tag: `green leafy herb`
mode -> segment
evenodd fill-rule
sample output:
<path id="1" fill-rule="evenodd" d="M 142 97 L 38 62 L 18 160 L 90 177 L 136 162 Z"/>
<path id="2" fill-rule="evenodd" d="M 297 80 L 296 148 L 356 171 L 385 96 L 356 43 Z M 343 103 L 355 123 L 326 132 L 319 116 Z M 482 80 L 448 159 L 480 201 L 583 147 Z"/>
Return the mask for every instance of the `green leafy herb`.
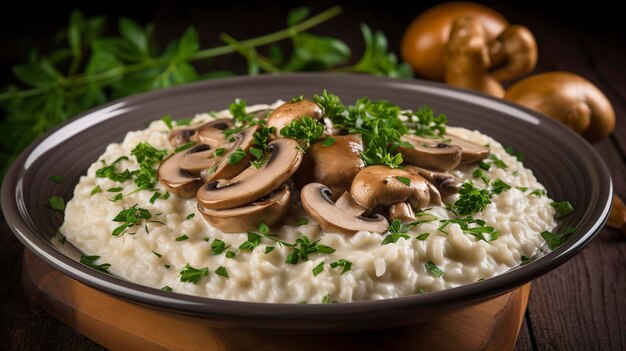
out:
<path id="1" fill-rule="evenodd" d="M 432 214 L 425 212 L 425 210 L 420 211 L 414 214 L 416 218 L 416 221 L 409 223 L 410 226 L 416 226 L 425 223 L 431 222 L 439 219 L 440 218 Z"/>
<path id="2" fill-rule="evenodd" d="M 260 235 L 253 232 L 248 232 L 247 235 L 247 241 L 246 241 L 239 246 L 240 251 L 241 250 L 248 251 L 253 251 L 256 247 L 260 245 L 261 241 L 261 237 Z"/>
<path id="3" fill-rule="evenodd" d="M 60 211 L 64 211 L 65 209 L 65 203 L 62 197 L 58 196 L 50 196 L 48 200 L 50 206 L 53 210 Z"/>
<path id="4" fill-rule="evenodd" d="M 232 258 L 236 256 L 236 253 L 232 251 L 228 250 L 225 255 L 226 258 Z"/>
<path id="5" fill-rule="evenodd" d="M 174 149 L 174 153 L 176 153 L 189 149 L 195 145 L 196 143 L 195 141 L 191 141 L 177 147 Z M 217 150 L 216 153 L 217 155 Z"/>
<path id="6" fill-rule="evenodd" d="M 120 162 L 125 160 L 127 161 L 129 157 L 123 156 L 115 160 L 112 164 L 108 165 L 106 163 L 103 159 L 102 162 L 104 166 L 96 171 L 96 177 L 101 178 L 107 178 L 117 182 L 123 182 L 133 177 L 129 170 L 125 170 L 121 172 L 118 171 L 116 165 Z"/>
<path id="7" fill-rule="evenodd" d="M 95 263 L 100 257 L 101 256 L 85 256 L 81 255 L 80 259 L 80 263 L 81 263 L 88 266 L 101 272 L 108 273 L 108 269 L 112 266 L 108 263 L 99 264 L 99 265 Z"/>
<path id="8" fill-rule="evenodd" d="M 343 274 L 351 270 L 352 264 L 351 262 L 344 259 L 340 259 L 331 263 L 330 262 L 330 267 L 333 268 L 339 267 L 343 267 L 343 268 L 340 274 Z"/>
<path id="9" fill-rule="evenodd" d="M 425 265 L 426 269 L 432 274 L 437 277 L 440 277 L 444 275 L 444 271 L 442 270 L 435 264 L 431 261 L 428 261 Z"/>
<path id="10" fill-rule="evenodd" d="M 163 266 L 167 269 L 170 269 L 172 267 L 170 266 L 172 265 L 166 264 Z"/>
<path id="11" fill-rule="evenodd" d="M 511 187 L 511 186 L 507 184 L 500 179 L 495 179 L 491 184 L 491 190 L 492 194 L 499 194 L 512 188 Z"/>
<path id="12" fill-rule="evenodd" d="M 265 248 L 265 252 L 263 253 L 268 254 L 274 250 L 276 248 L 273 246 L 266 246 Z"/>
<path id="13" fill-rule="evenodd" d="M 336 141 L 336 139 L 332 137 L 328 137 L 323 141 L 322 145 L 326 147 L 333 145 Z"/>
<path id="14" fill-rule="evenodd" d="M 323 115 L 332 120 L 335 120 L 338 116 L 342 114 L 344 110 L 344 106 L 338 96 L 328 93 L 325 89 L 321 95 L 314 94 L 314 100 L 321 108 L 323 112 Z M 329 146 L 328 144 L 324 146 Z"/>
<path id="15" fill-rule="evenodd" d="M 322 137 L 324 133 L 324 126 L 309 116 L 304 116 L 300 119 L 293 119 L 290 124 L 280 130 L 280 134 L 285 137 L 294 139 L 304 143 L 307 147 L 316 140 Z"/>
<path id="16" fill-rule="evenodd" d="M 175 237 L 175 241 L 184 241 L 189 239 L 189 237 L 187 235 L 183 234 L 182 235 L 176 238 Z"/>
<path id="17" fill-rule="evenodd" d="M 329 254 L 335 252 L 335 249 L 331 247 L 325 245 L 319 244 L 319 239 L 315 241 L 311 242 L 309 238 L 303 235 L 302 237 L 297 238 L 295 242 L 292 246 L 292 252 L 287 256 L 286 263 L 294 264 L 298 263 L 299 260 L 303 261 L 307 261 L 310 254 L 317 253 L 322 253 Z"/>
<path id="18" fill-rule="evenodd" d="M 569 201 L 559 201 L 557 202 L 552 202 L 550 205 L 554 208 L 555 208 L 557 214 L 557 218 L 560 218 L 568 215 L 574 212 L 575 210 L 574 208 Z"/>
<path id="19" fill-rule="evenodd" d="M 166 200 L 170 197 L 170 193 L 167 192 L 163 194 L 161 198 L 165 200 Z"/>
<path id="20" fill-rule="evenodd" d="M 247 104 L 245 100 L 237 98 L 234 102 L 229 105 L 229 110 L 235 121 L 240 124 L 246 125 L 250 123 L 254 117 L 254 113 L 247 113 Z"/>
<path id="21" fill-rule="evenodd" d="M 519 190 L 522 192 L 526 192 L 528 189 L 528 187 L 523 187 L 519 186 L 515 188 Z"/>
<path id="22" fill-rule="evenodd" d="M 414 134 L 420 136 L 434 138 L 442 138 L 446 131 L 447 117 L 442 114 L 435 115 L 433 110 L 429 106 L 425 105 L 413 113 L 408 114 L 409 119 L 408 123 L 414 130 Z"/>
<path id="23" fill-rule="evenodd" d="M 185 126 L 191 124 L 192 120 L 192 118 L 183 118 L 176 120 L 176 125 L 179 126 Z"/>
<path id="24" fill-rule="evenodd" d="M 518 150 L 517 150 L 511 146 L 504 148 L 507 153 L 516 157 L 518 161 L 523 162 L 525 158 L 525 154 L 522 152 Z"/>
<path id="25" fill-rule="evenodd" d="M 124 188 L 120 187 L 113 187 L 108 189 L 107 188 L 107 192 L 119 192 L 123 191 Z"/>
<path id="26" fill-rule="evenodd" d="M 316 276 L 324 270 L 324 262 L 322 261 L 316 266 L 312 269 L 312 272 L 313 276 Z"/>
<path id="27" fill-rule="evenodd" d="M 550 250 L 553 251 L 562 245 L 576 232 L 577 228 L 573 227 L 568 227 L 564 232 L 559 234 L 546 231 L 540 233 L 542 237 L 547 243 Z"/>
<path id="28" fill-rule="evenodd" d="M 160 290 L 166 291 L 168 292 L 172 292 L 173 290 L 172 288 L 166 285 L 167 286 L 162 287 Z"/>
<path id="29" fill-rule="evenodd" d="M 490 182 L 490 179 L 486 176 L 481 168 L 476 168 L 472 173 L 472 177 L 475 178 L 480 178 L 487 186 Z"/>
<path id="30" fill-rule="evenodd" d="M 430 233 L 427 232 L 419 234 L 416 238 L 416 240 L 419 240 L 424 241 L 429 237 Z"/>
<path id="31" fill-rule="evenodd" d="M 108 201 L 115 202 L 119 201 L 123 199 L 123 194 L 119 193 L 117 194 L 112 198 Z"/>
<path id="32" fill-rule="evenodd" d="M 490 154 L 489 156 L 489 160 L 491 160 L 493 165 L 497 167 L 498 168 L 505 170 L 509 168 L 508 167 L 498 156 L 494 154 Z"/>
<path id="33" fill-rule="evenodd" d="M 214 155 L 217 156 L 221 156 L 225 153 L 226 149 L 224 148 L 217 148 L 215 151 Z"/>
<path id="34" fill-rule="evenodd" d="M 308 224 L 308 222 L 309 222 L 307 218 L 299 218 L 296 222 L 296 226 L 299 226 Z"/>
<path id="35" fill-rule="evenodd" d="M 546 191 L 543 189 L 536 189 L 529 193 L 529 195 L 540 197 L 544 196 L 546 195 Z"/>
<path id="36" fill-rule="evenodd" d="M 160 258 L 163 256 L 161 254 L 155 251 L 152 251 L 153 254 L 158 257 Z"/>
<path id="37" fill-rule="evenodd" d="M 324 304 L 330 304 L 331 302 L 330 297 L 328 294 L 324 296 L 321 301 L 323 305 Z"/>
<path id="38" fill-rule="evenodd" d="M 528 256 L 522 255 L 521 256 L 521 265 L 525 265 L 533 261 L 534 259 Z"/>
<path id="39" fill-rule="evenodd" d="M 180 272 L 180 282 L 190 282 L 196 285 L 203 277 L 208 276 L 208 267 L 199 268 L 195 268 L 191 266 L 187 263 Z"/>
<path id="40" fill-rule="evenodd" d="M 397 179 L 407 186 L 410 186 L 410 182 L 411 183 L 409 178 L 404 177 L 400 176 L 396 176 Z"/>
<path id="41" fill-rule="evenodd" d="M 96 194 L 101 192 L 102 191 L 99 185 L 96 185 L 92 190 L 90 194 L 92 196 Z"/>
<path id="42" fill-rule="evenodd" d="M 58 175 L 53 175 L 48 179 L 55 183 L 60 184 L 63 182 L 64 178 L 62 176 Z"/>
<path id="43" fill-rule="evenodd" d="M 479 240 L 490 241 L 498 239 L 500 233 L 494 228 L 490 226 L 486 226 L 486 222 L 480 219 L 475 219 L 470 216 L 466 216 L 468 217 L 461 218 L 442 220 L 439 222 L 443 224 L 437 229 L 443 233 L 448 234 L 444 229 L 450 224 L 455 223 L 459 225 L 462 231 L 468 234 L 475 236 Z"/>
<path id="44" fill-rule="evenodd" d="M 389 224 L 388 233 L 384 238 L 381 245 L 386 245 L 392 243 L 396 243 L 400 238 L 407 239 L 411 238 L 407 235 L 408 227 L 402 223 L 399 219 L 394 219 L 390 225 Z"/>
<path id="45" fill-rule="evenodd" d="M 172 122 L 172 119 L 170 115 L 165 115 L 167 116 L 163 116 L 161 119 L 166 125 L 170 131 L 173 127 Z"/>
<path id="46" fill-rule="evenodd" d="M 231 165 L 236 164 L 243 160 L 246 156 L 246 152 L 240 147 L 238 147 L 235 151 L 230 154 L 227 159 L 227 163 Z"/>
<path id="47" fill-rule="evenodd" d="M 452 211 L 458 215 L 469 215 L 480 212 L 489 204 L 491 203 L 489 190 L 476 188 L 472 182 L 468 180 L 469 181 L 464 182 L 459 190 L 460 197 L 451 207 Z"/>
<path id="48" fill-rule="evenodd" d="M 186 216 L 186 220 L 190 220 L 190 219 L 194 218 L 195 214 L 196 213 L 191 213 Z"/>
<path id="49" fill-rule="evenodd" d="M 222 240 L 216 239 L 211 243 L 212 253 L 213 255 L 217 255 L 222 253 L 227 247 L 225 243 Z"/>
<path id="50" fill-rule="evenodd" d="M 255 147 L 250 147 L 250 153 L 257 159 L 251 162 L 257 169 L 261 167 L 266 161 L 265 155 L 267 150 L 267 146 L 274 132 L 274 127 L 267 128 L 263 126 L 262 128 L 253 134 L 253 139 Z"/>
<path id="51" fill-rule="evenodd" d="M 147 209 L 139 208 L 137 203 L 128 209 L 124 209 L 117 214 L 113 219 L 114 222 L 121 222 L 122 224 L 115 228 L 112 233 L 113 236 L 118 236 L 123 233 L 126 229 L 134 226 L 139 224 L 143 221 L 151 218 L 151 213 Z"/>
<path id="52" fill-rule="evenodd" d="M 154 204 L 154 202 L 162 195 L 157 191 L 154 193 L 153 194 L 149 200 L 150 203 L 153 204 Z"/>
<path id="53" fill-rule="evenodd" d="M 288 101 L 292 103 L 300 102 L 304 100 L 304 95 L 300 95 L 300 96 L 293 97 L 293 98 Z"/>
<path id="54" fill-rule="evenodd" d="M 215 271 L 216 274 L 223 277 L 228 278 L 229 278 L 229 276 L 227 270 L 224 266 L 219 266 Z"/>

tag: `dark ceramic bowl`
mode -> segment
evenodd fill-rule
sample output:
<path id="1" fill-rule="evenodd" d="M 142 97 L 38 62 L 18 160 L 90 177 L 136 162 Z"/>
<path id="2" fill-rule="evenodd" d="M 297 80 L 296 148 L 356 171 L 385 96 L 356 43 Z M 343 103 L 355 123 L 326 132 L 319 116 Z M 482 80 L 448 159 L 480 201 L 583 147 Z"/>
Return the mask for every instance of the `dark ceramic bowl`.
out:
<path id="1" fill-rule="evenodd" d="M 92 287 L 139 304 L 176 313 L 202 317 L 210 326 L 247 329 L 324 331 L 341 331 L 386 328 L 430 320 L 443 314 L 505 293 L 548 272 L 564 263 L 589 243 L 605 222 L 611 207 L 612 185 L 607 167 L 586 141 L 559 123 L 508 102 L 434 83 L 411 80 L 397 80 L 355 75 L 294 74 L 276 76 L 244 77 L 202 82 L 135 96 L 108 104 L 79 116 L 54 130 L 30 145 L 15 162 L 7 175 L 2 188 L 2 208 L 7 221 L 16 235 L 28 249 L 59 270 Z M 387 99 L 405 108 L 413 108 L 426 104 L 449 117 L 449 124 L 478 130 L 526 153 L 525 164 L 545 186 L 553 199 L 568 199 L 577 210 L 561 222 L 555 230 L 560 231 L 569 226 L 578 227 L 577 232 L 561 247 L 540 257 L 533 262 L 487 280 L 452 289 L 420 295 L 376 301 L 321 305 L 249 303 L 197 297 L 161 291 L 98 272 L 77 262 L 78 252 L 66 243 L 62 252 L 52 242 L 63 216 L 47 207 L 48 196 L 61 195 L 68 201 L 79 178 L 104 150 L 107 144 L 121 141 L 128 130 L 143 129 L 148 122 L 170 113 L 175 118 L 189 117 L 201 112 L 224 109 L 237 97 L 247 100 L 249 104 L 271 102 L 304 94 L 309 97 L 324 89 L 339 95 L 344 102 L 351 103 L 363 96 L 375 99 Z M 56 184 L 47 179 L 52 175 L 62 175 L 66 180 L 61 184 Z"/>

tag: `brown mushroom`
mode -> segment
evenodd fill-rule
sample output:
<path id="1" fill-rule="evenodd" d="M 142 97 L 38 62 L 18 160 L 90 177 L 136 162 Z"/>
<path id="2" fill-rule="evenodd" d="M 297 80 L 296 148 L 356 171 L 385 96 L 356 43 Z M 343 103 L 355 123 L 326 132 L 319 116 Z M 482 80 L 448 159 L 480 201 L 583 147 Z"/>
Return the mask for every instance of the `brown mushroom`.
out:
<path id="1" fill-rule="evenodd" d="M 411 208 L 410 204 L 406 202 L 400 202 L 390 206 L 388 212 L 389 221 L 393 221 L 397 219 L 404 223 L 408 222 L 412 222 L 416 220 L 414 212 Z"/>
<path id="2" fill-rule="evenodd" d="M 473 163 L 478 162 L 488 157 L 490 153 L 490 149 L 489 147 L 477 144 L 459 137 L 452 134 L 446 133 L 443 137 L 451 144 L 460 147 L 462 151 L 461 157 L 460 164 L 469 164 Z"/>
<path id="3" fill-rule="evenodd" d="M 466 2 L 450 2 L 435 6 L 425 11 L 412 22 L 407 29 L 402 39 L 401 46 L 401 55 L 403 60 L 411 65 L 418 75 L 432 80 L 443 81 L 445 74 L 444 58 L 445 46 L 449 39 L 453 20 L 462 16 L 469 16 L 478 20 L 483 28 L 488 42 L 493 40 L 508 26 L 508 22 L 502 15 L 491 9 L 482 5 Z"/>
<path id="4" fill-rule="evenodd" d="M 301 165 L 298 170 L 294 175 L 294 182 L 300 189 L 309 183 L 321 183 L 329 187 L 333 195 L 332 201 L 336 201 L 339 196 L 349 189 L 353 179 L 360 170 L 365 166 L 360 154 L 363 150 L 360 135 L 354 134 L 350 135 L 333 137 L 335 142 L 327 146 L 329 140 L 323 139 L 312 144 L 305 154 Z"/>
<path id="5" fill-rule="evenodd" d="M 609 100 L 595 85 L 580 76 L 566 72 L 548 72 L 529 77 L 518 82 L 508 89 L 505 98 L 551 117 L 569 126 L 589 141 L 596 141 L 607 136 L 613 131 L 615 124 L 615 113 Z"/>
<path id="6" fill-rule="evenodd" d="M 418 174 L 427 180 L 436 187 L 440 194 L 444 198 L 453 194 L 457 193 L 460 188 L 462 184 L 461 180 L 453 175 L 446 172 L 439 172 L 415 166 L 410 165 L 406 165 L 405 168 L 407 171 Z"/>
<path id="7" fill-rule="evenodd" d="M 163 161 L 159 166 L 157 172 L 157 177 L 159 181 L 165 188 L 169 192 L 177 196 L 184 198 L 193 198 L 203 182 L 199 176 L 195 176 L 184 170 L 180 166 L 181 161 L 186 157 L 188 151 L 181 151 L 170 156 Z"/>
<path id="8" fill-rule="evenodd" d="M 208 223 L 224 232 L 231 233 L 245 232 L 256 229 L 262 223 L 270 226 L 279 222 L 288 212 L 291 201 L 291 193 L 287 185 L 283 185 L 266 196 L 249 204 L 234 208 L 217 210 L 207 209 L 198 204 L 198 209 Z"/>
<path id="9" fill-rule="evenodd" d="M 493 96 L 500 97 L 504 96 L 504 89 L 500 83 L 488 73 L 491 64 L 489 54 L 487 43 L 487 38 L 480 20 L 467 16 L 457 18 L 453 21 L 449 39 L 446 45 L 444 60 L 445 64 L 445 82 L 453 86 L 480 91 Z"/>
<path id="10" fill-rule="evenodd" d="M 354 179 L 351 186 L 350 192 L 358 204 L 367 209 L 371 210 L 381 206 L 385 208 L 400 202 L 407 202 L 411 204 L 412 208 L 417 209 L 426 207 L 431 201 L 430 193 L 431 189 L 428 182 L 418 174 L 399 169 L 393 169 L 386 166 L 378 165 L 373 165 L 365 168 L 358 173 Z"/>
<path id="11" fill-rule="evenodd" d="M 376 214 L 371 217 L 366 217 L 362 215 L 366 209 L 361 206 L 355 201 L 351 197 L 350 193 L 346 192 L 339 199 L 335 204 L 332 200 L 332 193 L 330 189 L 322 184 L 318 183 L 309 183 L 301 191 L 301 199 L 303 207 L 309 216 L 326 232 L 331 232 L 347 234 L 353 234 L 359 231 L 365 231 L 381 233 L 385 232 L 388 227 L 388 222 L 383 216 Z"/>
<path id="12" fill-rule="evenodd" d="M 406 135 L 402 137 L 402 141 L 408 142 L 412 147 L 400 146 L 396 149 L 396 153 L 402 154 L 404 162 L 422 167 L 444 171 L 456 168 L 460 163 L 462 156 L 462 151 L 461 147 L 441 142 L 435 139 L 428 139 L 410 135 Z"/>
<path id="13" fill-rule="evenodd" d="M 517 78 L 532 72 L 536 65 L 538 53 L 537 44 L 532 32 L 526 27 L 518 25 L 512 25 L 507 28 L 494 40 L 488 43 L 490 62 L 490 76 L 497 80 L 502 81 Z"/>
<path id="14" fill-rule="evenodd" d="M 215 149 L 213 149 L 209 146 L 205 144 L 201 144 L 180 152 L 185 154 L 180 160 L 179 165 L 180 168 L 195 176 L 199 176 L 202 171 L 214 165 L 215 161 L 214 157 Z"/>
<path id="15" fill-rule="evenodd" d="M 199 138 L 194 139 L 196 131 L 205 129 L 208 130 L 214 129 L 222 132 L 227 129 L 234 127 L 234 121 L 228 117 L 223 119 L 219 119 L 208 122 L 198 127 L 194 128 L 187 128 L 175 129 L 171 131 L 169 138 L 170 144 L 175 147 L 183 145 L 191 140 L 195 141 L 199 143 L 204 143 L 209 145 L 214 148 L 220 147 L 221 145 L 214 144 L 213 141 L 207 142 Z"/>
<path id="16" fill-rule="evenodd" d="M 304 116 L 308 116 L 316 120 L 322 119 L 323 113 L 322 109 L 317 103 L 305 99 L 297 101 L 289 101 L 278 107 L 271 113 L 267 120 L 267 127 L 274 127 L 275 138 L 280 138 L 281 136 L 280 131 L 294 120 L 299 120 Z"/>
<path id="17" fill-rule="evenodd" d="M 220 179 L 211 181 L 203 185 L 197 192 L 198 201 L 201 206 L 210 209 L 226 209 L 241 206 L 252 202 L 266 195 L 288 180 L 297 169 L 302 159 L 302 152 L 298 146 L 297 141 L 289 139 L 277 139 L 268 144 L 267 149 L 270 154 L 265 164 L 258 169 L 251 165 L 232 179 Z"/>
<path id="18" fill-rule="evenodd" d="M 215 162 L 212 166 L 205 168 L 201 175 L 205 181 L 209 181 L 217 179 L 229 179 L 239 174 L 249 167 L 251 157 L 249 150 L 254 143 L 254 135 L 260 128 L 260 126 L 256 125 L 245 129 L 235 135 L 235 141 L 227 147 L 229 148 L 220 156 L 215 158 Z M 231 155 L 242 152 L 244 153 L 243 157 L 238 160 L 231 158 Z"/>

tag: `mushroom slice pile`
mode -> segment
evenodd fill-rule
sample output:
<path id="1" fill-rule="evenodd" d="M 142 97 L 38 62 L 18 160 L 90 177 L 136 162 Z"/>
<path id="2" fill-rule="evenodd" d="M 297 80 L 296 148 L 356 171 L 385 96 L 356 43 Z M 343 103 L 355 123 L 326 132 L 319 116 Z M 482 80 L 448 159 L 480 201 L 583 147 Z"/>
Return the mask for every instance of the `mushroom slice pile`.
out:
<path id="1" fill-rule="evenodd" d="M 251 203 L 243 206 L 234 208 L 217 210 L 205 208 L 199 205 L 198 209 L 208 223 L 225 232 L 232 233 L 243 232 L 255 229 L 262 223 L 269 225 L 277 224 L 288 212 L 291 201 L 291 193 L 287 185 L 283 185 L 266 196 Z"/>
<path id="2" fill-rule="evenodd" d="M 305 116 L 308 116 L 315 120 L 319 120 L 322 119 L 323 113 L 322 109 L 317 103 L 303 99 L 304 100 L 287 102 L 275 109 L 268 118 L 267 123 L 267 127 L 274 127 L 275 129 L 274 133 L 277 138 L 281 137 L 280 130 L 289 125 L 292 121 L 301 119 Z"/>
<path id="3" fill-rule="evenodd" d="M 245 129 L 235 135 L 235 141 L 229 145 L 223 155 L 216 159 L 214 164 L 210 168 L 208 167 L 201 173 L 202 177 L 205 181 L 209 181 L 217 179 L 229 179 L 243 172 L 249 165 L 250 158 L 249 149 L 254 143 L 254 133 L 260 129 L 260 126 L 256 125 Z M 231 163 L 230 156 L 235 153 L 239 148 L 246 154 L 243 158 L 236 162 Z"/>
<path id="4" fill-rule="evenodd" d="M 173 130 L 170 134 L 169 141 L 172 146 L 177 147 L 189 142 L 190 140 L 207 144 L 214 148 L 220 147 L 225 142 L 218 143 L 219 139 L 214 142 L 206 142 L 196 135 L 199 131 L 203 131 L 208 134 L 210 130 L 219 131 L 222 136 L 223 141 L 223 131 L 234 126 L 234 121 L 229 118 L 222 118 L 224 119 L 219 119 L 208 122 L 196 128 L 182 128 Z M 216 131 L 214 137 L 219 137 Z"/>
<path id="5" fill-rule="evenodd" d="M 456 168 L 460 163 L 462 156 L 462 151 L 461 147 L 441 142 L 437 140 L 423 138 L 411 135 L 404 135 L 401 140 L 409 143 L 414 148 L 402 146 L 397 147 L 397 153 L 402 154 L 404 161 L 417 166 L 444 171 Z"/>
<path id="6" fill-rule="evenodd" d="M 277 139 L 268 144 L 267 149 L 270 154 L 266 163 L 258 169 L 251 165 L 240 174 L 231 179 L 222 179 L 210 181 L 198 189 L 197 196 L 199 205 L 206 208 L 215 210 L 232 208 L 248 204 L 267 195 L 289 179 L 301 163 L 302 157 L 302 152 L 298 147 L 297 141 L 289 139 Z"/>
<path id="7" fill-rule="evenodd" d="M 301 198 L 302 204 L 305 210 L 322 229 L 327 232 L 333 232 L 347 234 L 353 234 L 359 231 L 366 231 L 382 233 L 386 231 L 389 225 L 387 220 L 383 216 L 376 214 L 371 217 L 366 217 L 361 215 L 367 210 L 353 200 L 349 192 L 345 192 L 336 203 L 331 200 L 332 193 L 330 189 L 324 185 L 319 183 L 309 183 L 301 189 Z"/>
<path id="8" fill-rule="evenodd" d="M 157 172 L 157 177 L 159 181 L 170 193 L 183 198 L 193 198 L 196 192 L 203 182 L 200 176 L 194 175 L 183 169 L 182 169 L 180 165 L 193 149 L 179 152 L 170 156 L 159 165 Z"/>

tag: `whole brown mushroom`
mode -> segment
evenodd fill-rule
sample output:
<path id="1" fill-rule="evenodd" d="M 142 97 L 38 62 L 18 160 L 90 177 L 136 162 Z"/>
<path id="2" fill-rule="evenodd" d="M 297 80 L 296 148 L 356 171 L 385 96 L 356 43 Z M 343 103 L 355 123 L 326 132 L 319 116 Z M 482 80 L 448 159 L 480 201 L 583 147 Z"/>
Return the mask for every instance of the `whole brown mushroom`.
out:
<path id="1" fill-rule="evenodd" d="M 566 72 L 548 72 L 529 77 L 514 84 L 506 93 L 505 98 L 551 117 L 569 126 L 589 141 L 596 141 L 607 136 L 613 131 L 615 124 L 615 114 L 611 104 L 606 96 L 592 83 L 578 75 Z"/>
<path id="2" fill-rule="evenodd" d="M 448 41 L 453 20 L 462 16 L 469 16 L 478 20 L 482 25 L 488 42 L 495 39 L 508 25 L 507 20 L 499 13 L 485 6 L 468 2 L 451 2 L 435 6 L 424 12 L 413 21 L 406 30 L 401 43 L 401 55 L 403 60 L 411 65 L 417 74 L 431 80 L 443 81 L 445 73 L 444 59 L 445 45 Z"/>

